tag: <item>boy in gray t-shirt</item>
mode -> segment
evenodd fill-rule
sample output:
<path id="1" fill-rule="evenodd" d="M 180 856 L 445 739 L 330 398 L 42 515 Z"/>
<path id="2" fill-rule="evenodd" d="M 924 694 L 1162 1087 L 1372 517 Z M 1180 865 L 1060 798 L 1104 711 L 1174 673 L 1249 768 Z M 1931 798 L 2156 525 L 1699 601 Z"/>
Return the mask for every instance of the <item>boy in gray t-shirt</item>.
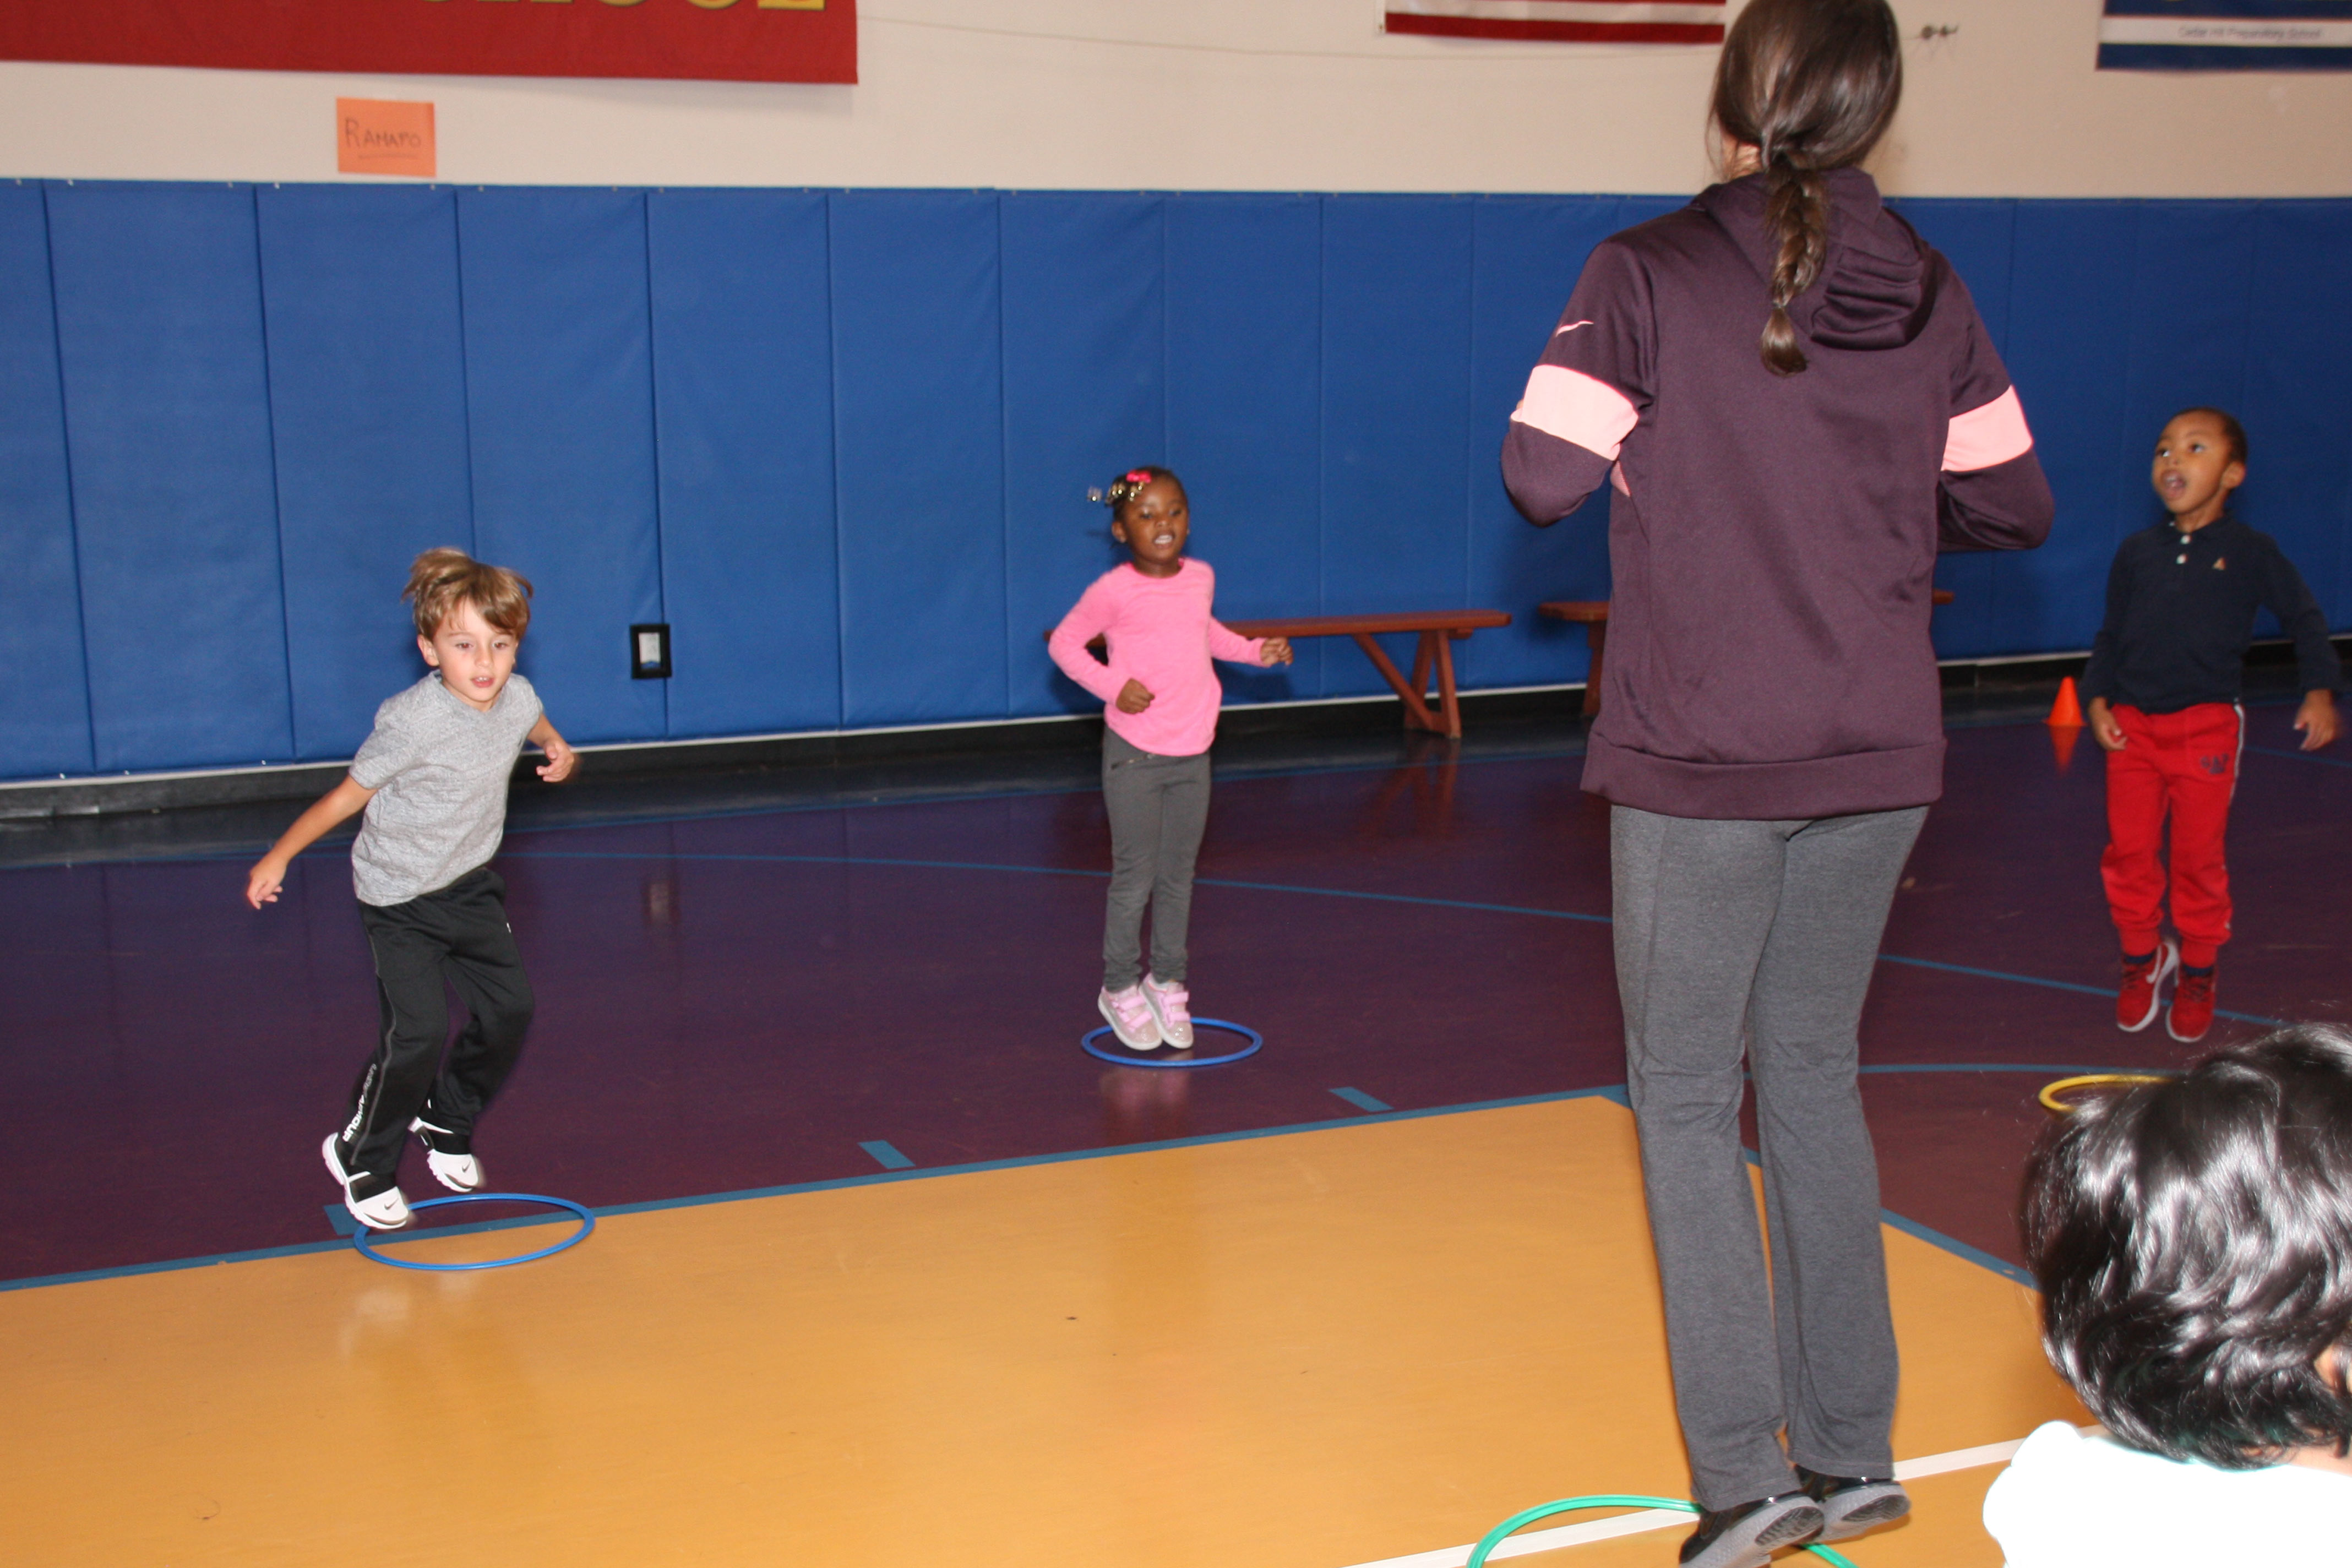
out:
<path id="1" fill-rule="evenodd" d="M 293 858 L 354 813 L 366 812 L 352 854 L 354 885 L 376 970 L 382 1021 L 375 1047 L 352 1090 L 348 1119 L 321 1150 L 354 1217 L 373 1229 L 399 1229 L 411 1216 L 396 1174 L 407 1131 L 415 1131 L 426 1148 L 428 1169 L 442 1184 L 461 1193 L 479 1189 L 483 1175 L 470 1146 L 475 1122 L 514 1065 L 534 1004 L 503 906 L 504 881 L 487 868 L 502 835 L 509 776 L 526 741 L 545 752 L 540 776 L 559 783 L 573 770 L 574 753 L 544 716 L 535 690 L 513 668 L 530 614 L 530 584 L 516 574 L 442 548 L 417 557 L 404 597 L 414 602 L 420 650 L 434 672 L 383 703 L 345 779 L 299 818 L 250 871 L 247 897 L 255 909 L 276 900 Z M 457 988 L 470 1019 L 442 1061 L 449 1027 L 444 984 Z"/>

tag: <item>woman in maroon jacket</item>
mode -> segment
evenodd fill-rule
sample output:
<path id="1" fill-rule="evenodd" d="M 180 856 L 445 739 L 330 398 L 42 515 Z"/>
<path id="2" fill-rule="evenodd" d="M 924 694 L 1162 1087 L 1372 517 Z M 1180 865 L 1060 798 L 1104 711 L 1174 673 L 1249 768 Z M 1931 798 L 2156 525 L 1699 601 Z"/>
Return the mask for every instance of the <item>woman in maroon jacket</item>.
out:
<path id="1" fill-rule="evenodd" d="M 1582 785 L 1610 800 L 1616 959 L 1654 1239 L 1663 1281 L 1676 1398 L 1702 1518 L 1681 1559 L 1696 1568 L 1753 1568 L 1780 1546 L 1854 1534 L 1906 1512 L 1888 1439 L 1898 1371 L 1885 1290 L 1875 1167 L 1856 1089 L 1857 1022 L 1894 888 L 1940 780 L 1944 745 L 1929 616 L 1937 550 L 2032 548 L 2046 534 L 2053 508 L 2021 407 L 1965 287 L 1858 168 L 1893 116 L 1901 89 L 1900 36 L 1885 0 L 1753 0 L 1727 37 L 1713 93 L 1727 176 L 1683 210 L 1612 237 L 1593 252 L 1508 428 L 1503 468 L 1514 500 L 1537 523 L 1553 522 L 1611 483 L 1612 632 L 1603 701 L 1591 737 Z M 1744 1054 L 1756 1088 L 1771 1254 L 1769 1280 L 1738 1131 Z"/>

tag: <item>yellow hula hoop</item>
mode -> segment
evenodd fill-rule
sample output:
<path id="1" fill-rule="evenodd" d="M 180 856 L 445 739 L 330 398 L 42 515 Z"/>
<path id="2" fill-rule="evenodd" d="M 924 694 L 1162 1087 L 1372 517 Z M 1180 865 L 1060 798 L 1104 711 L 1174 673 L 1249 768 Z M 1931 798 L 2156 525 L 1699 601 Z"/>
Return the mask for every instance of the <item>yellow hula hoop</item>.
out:
<path id="1" fill-rule="evenodd" d="M 2066 1091 L 2096 1087 L 2120 1086 L 2165 1081 L 2169 1075 L 2143 1073 L 2098 1073 L 2068 1077 L 2051 1083 L 2041 1089 L 2038 1096 L 2040 1103 L 2051 1112 L 2063 1115 L 2071 1114 L 2076 1106 L 2060 1097 Z"/>

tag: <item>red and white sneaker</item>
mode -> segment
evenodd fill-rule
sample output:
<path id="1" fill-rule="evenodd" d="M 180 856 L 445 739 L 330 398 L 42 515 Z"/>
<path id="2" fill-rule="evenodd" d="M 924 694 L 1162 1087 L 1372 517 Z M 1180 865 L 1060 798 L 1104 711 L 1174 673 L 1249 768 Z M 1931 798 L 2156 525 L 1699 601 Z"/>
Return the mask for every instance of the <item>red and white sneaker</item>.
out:
<path id="1" fill-rule="evenodd" d="M 2167 1017 L 2168 1031 L 2175 1040 L 2191 1045 L 2202 1039 L 2210 1027 L 2215 1013 L 2217 970 L 2210 967 L 2200 973 L 2183 967 L 2180 971 Z"/>
<path id="2" fill-rule="evenodd" d="M 2179 947 L 2170 939 L 2160 939 L 2155 955 L 2143 963 L 2124 963 L 2116 1009 L 2116 1026 L 2126 1032 L 2139 1032 L 2154 1022 L 2161 1009 L 2161 986 L 2179 969 Z"/>
<path id="3" fill-rule="evenodd" d="M 1178 1050 L 1191 1050 L 1194 1043 L 1192 1025 L 1189 1012 L 1189 992 L 1181 983 L 1161 983 L 1155 977 L 1147 977 L 1140 986 L 1163 1043 Z"/>
<path id="4" fill-rule="evenodd" d="M 1162 1043 L 1157 1020 L 1140 985 L 1132 985 L 1117 992 L 1104 990 L 1098 997 L 1098 1008 L 1119 1043 L 1131 1050 L 1145 1051 L 1154 1049 Z"/>

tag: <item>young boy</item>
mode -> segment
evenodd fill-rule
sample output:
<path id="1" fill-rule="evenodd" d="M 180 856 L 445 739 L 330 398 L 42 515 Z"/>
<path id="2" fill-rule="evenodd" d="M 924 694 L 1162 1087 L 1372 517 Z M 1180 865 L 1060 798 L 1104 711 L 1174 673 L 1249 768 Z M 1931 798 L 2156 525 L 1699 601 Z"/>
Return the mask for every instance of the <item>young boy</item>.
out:
<path id="1" fill-rule="evenodd" d="M 2182 1075 L 2092 1098 L 2049 1125 L 2028 1167 L 2022 1221 L 2025 1258 L 2040 1284 L 2042 1341 L 2050 1360 L 2106 1430 L 2086 1434 L 2063 1421 L 2031 1435 L 1985 1499 L 1982 1517 L 2013 1568 L 2165 1568 L 2184 1564 L 2316 1565 L 2352 1559 L 2352 1035 L 2326 1026 L 2303 1026 L 2212 1056 Z"/>
<path id="2" fill-rule="evenodd" d="M 476 1121 L 514 1064 L 535 1005 L 503 908 L 504 882 L 486 865 L 500 844 L 509 773 L 526 740 L 546 753 L 539 775 L 556 783 L 571 774 L 575 755 L 547 720 L 530 681 L 513 673 L 516 653 L 529 620 L 530 584 L 512 572 L 478 563 L 452 548 L 420 554 L 403 597 L 413 601 L 426 678 L 383 703 L 344 781 L 305 812 L 250 871 L 247 897 L 256 909 L 277 899 L 292 858 L 354 813 L 367 812 L 352 850 L 353 881 L 375 965 L 382 1022 L 375 1047 L 353 1089 L 348 1119 L 321 1149 L 352 1215 L 373 1229 L 400 1229 L 411 1216 L 396 1174 L 407 1131 L 419 1133 L 433 1176 L 455 1192 L 477 1191 L 484 1178 L 470 1144 Z M 455 986 L 471 1018 L 442 1063 L 448 1023 L 445 983 Z"/>
<path id="3" fill-rule="evenodd" d="M 2155 1020 L 2164 981 L 2179 970 L 2167 1030 L 2182 1043 L 2200 1040 L 2213 1019 L 2218 950 L 2230 939 L 2231 910 L 2223 850 L 2227 816 L 2237 776 L 2244 717 L 2238 704 L 2243 659 L 2257 608 L 2270 608 L 2295 642 L 2304 700 L 2294 721 L 2306 752 L 2328 745 L 2338 731 L 2334 693 L 2340 671 L 2324 616 L 2307 586 L 2272 539 L 2229 516 L 2226 504 L 2246 476 L 2247 441 L 2239 421 L 2221 410 L 2197 406 L 2175 416 L 2157 442 L 2151 479 L 2171 520 L 2127 537 L 2119 547 L 2109 578 L 2105 616 L 2083 679 L 2089 725 L 2106 755 L 2109 843 L 2102 860 L 2103 880 L 2124 953 L 2117 1026 L 2136 1033 Z M 2158 852 L 2170 812 L 2170 910 L 2179 945 L 2159 935 L 2168 879 Z"/>

